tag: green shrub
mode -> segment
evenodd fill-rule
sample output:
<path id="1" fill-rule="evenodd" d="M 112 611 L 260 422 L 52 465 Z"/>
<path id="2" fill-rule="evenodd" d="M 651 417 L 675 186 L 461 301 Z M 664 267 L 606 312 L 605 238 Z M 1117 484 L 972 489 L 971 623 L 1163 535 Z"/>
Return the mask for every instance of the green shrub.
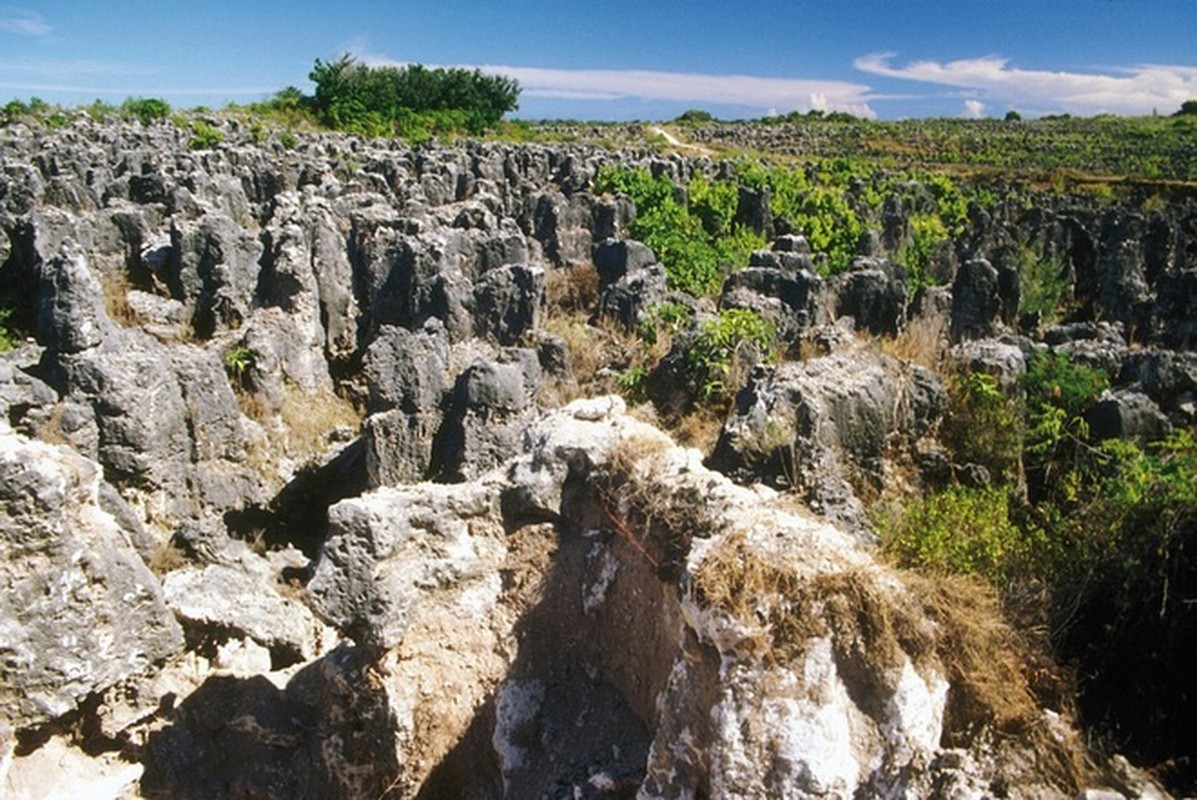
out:
<path id="1" fill-rule="evenodd" d="M 937 214 L 922 214 L 910 216 L 911 239 L 900 255 L 901 260 L 908 271 L 908 287 L 912 293 L 925 286 L 934 283 L 929 271 L 932 257 L 940 244 L 949 240 L 950 236 L 948 229 Z"/>
<path id="2" fill-rule="evenodd" d="M 11 326 L 12 309 L 0 306 L 0 352 L 5 352 L 14 349 L 19 346 L 21 339 L 19 335 Z"/>
<path id="3" fill-rule="evenodd" d="M 402 67 L 370 67 L 357 62 L 348 55 L 328 63 L 317 59 L 309 77 L 317 86 L 311 105 L 320 118 L 331 127 L 372 136 L 388 136 L 397 125 L 406 139 L 432 136 L 447 126 L 477 134 L 497 125 L 504 114 L 518 107 L 519 83 L 505 76 L 485 75 L 479 70 L 431 68 L 416 63 Z"/>
<path id="4" fill-rule="evenodd" d="M 684 112 L 675 119 L 675 122 L 682 124 L 701 124 L 713 122 L 714 118 L 710 112 L 699 109 L 689 109 Z"/>
<path id="5" fill-rule="evenodd" d="M 1021 406 L 1015 393 L 1003 389 L 996 377 L 987 373 L 959 370 L 948 380 L 949 412 L 943 428 L 944 443 L 952 450 L 956 462 L 981 464 L 995 479 L 1011 483 L 1018 482 L 1021 471 L 1024 426 Z"/>
<path id="6" fill-rule="evenodd" d="M 911 501 L 892 518 L 880 517 L 877 522 L 883 550 L 902 565 L 934 573 L 953 573 L 978 575 L 1002 586 L 1032 558 L 1035 545 L 1032 537 L 1027 537 L 1010 518 L 1008 492 L 999 488 L 978 489 L 962 487 L 950 487 L 945 491 Z"/>
<path id="7" fill-rule="evenodd" d="M 1022 247 L 1019 252 L 1016 267 L 1019 273 L 1020 291 L 1020 311 L 1024 313 L 1037 314 L 1044 324 L 1050 324 L 1055 321 L 1068 289 L 1068 283 L 1064 264 L 1061 259 L 1052 257 L 1039 257 L 1031 247 Z"/>
<path id="8" fill-rule="evenodd" d="M 1109 386 L 1109 378 L 1103 371 L 1073 362 L 1063 353 L 1038 352 L 1028 361 L 1027 369 L 1020 382 L 1026 394 L 1027 419 L 1024 452 L 1030 488 L 1036 494 L 1050 490 L 1059 494 L 1075 485 L 1063 479 L 1085 465 L 1084 460 L 1089 454 L 1087 443 L 1089 432 L 1083 415 Z"/>
<path id="9" fill-rule="evenodd" d="M 188 142 L 188 147 L 193 150 L 211 149 L 223 142 L 225 137 L 221 130 L 202 121 L 196 120 L 191 123 L 192 135 Z"/>
<path id="10" fill-rule="evenodd" d="M 664 267 L 671 286 L 696 296 L 712 295 L 720 289 L 724 272 L 747 262 L 747 248 L 754 249 L 763 245 L 763 239 L 732 225 L 734 207 L 729 211 L 728 192 L 699 178 L 696 190 L 698 202 L 714 228 L 726 227 L 729 235 L 721 237 L 711 233 L 701 217 L 680 201 L 676 187 L 667 176 L 654 176 L 645 168 L 631 169 L 616 165 L 605 165 L 598 170 L 593 182 L 594 192 L 624 193 L 634 201 L 638 215 L 630 227 L 632 236 L 650 246 Z"/>
<path id="11" fill-rule="evenodd" d="M 696 337 L 687 350 L 687 360 L 693 387 L 704 400 L 709 401 L 728 397 L 735 388 L 735 369 L 758 359 L 770 360 L 776 356 L 776 332 L 772 324 L 753 311 L 741 309 L 722 309 L 716 317 L 704 321 L 700 326 Z"/>
<path id="12" fill-rule="evenodd" d="M 148 124 L 155 120 L 165 119 L 171 114 L 171 107 L 166 101 L 158 98 L 128 98 L 122 104 L 120 110 L 126 116 L 138 119 L 143 124 Z"/>
<path id="13" fill-rule="evenodd" d="M 249 372 L 255 366 L 255 359 L 252 351 L 244 345 L 237 345 L 224 352 L 222 359 L 226 372 L 233 381 L 236 388 L 245 388 Z"/>

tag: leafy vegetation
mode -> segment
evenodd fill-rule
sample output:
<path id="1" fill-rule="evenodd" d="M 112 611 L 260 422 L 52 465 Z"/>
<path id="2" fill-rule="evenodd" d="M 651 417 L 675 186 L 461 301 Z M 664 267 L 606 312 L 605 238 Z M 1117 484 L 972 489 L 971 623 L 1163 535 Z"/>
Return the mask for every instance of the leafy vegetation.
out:
<path id="1" fill-rule="evenodd" d="M 649 245 L 664 266 L 671 287 L 699 296 L 711 295 L 718 290 L 727 271 L 747 264 L 749 253 L 765 246 L 764 237 L 734 222 L 739 189 L 733 184 L 715 183 L 699 177 L 692 182 L 688 193 L 681 193 L 667 176 L 654 176 L 646 169 L 610 165 L 600 168 L 594 180 L 594 189 L 599 192 L 627 194 L 636 205 L 637 215 L 631 227 L 632 236 Z"/>
<path id="2" fill-rule="evenodd" d="M 309 77 L 317 85 L 311 105 L 319 119 L 329 127 L 370 136 L 400 135 L 404 138 L 422 140 L 441 132 L 463 130 L 477 135 L 496 125 L 506 113 L 518 107 L 519 84 L 516 80 L 502 76 L 485 75 L 479 70 L 429 68 L 417 63 L 400 67 L 372 67 L 359 63 L 348 55 L 327 63 L 317 59 Z"/>
<path id="3" fill-rule="evenodd" d="M 1010 495 L 1002 488 L 971 488 L 954 486 L 909 505 L 897 518 L 888 519 L 883 516 L 879 519 L 879 532 L 887 553 L 906 565 L 935 573 L 980 575 L 1000 584 L 1006 583 L 1016 570 L 1031 557 L 1030 550 L 1036 545 L 1013 521 L 1009 513 Z"/>
<path id="4" fill-rule="evenodd" d="M 687 351 L 687 360 L 693 384 L 700 396 L 707 401 L 727 398 L 739 384 L 732 377 L 736 366 L 772 359 L 776 354 L 776 331 L 770 323 L 753 311 L 732 308 L 721 310 L 717 316 L 706 320 L 700 325 L 696 337 Z"/>
<path id="5" fill-rule="evenodd" d="M 137 119 L 143 124 L 148 124 L 154 121 L 168 118 L 171 113 L 171 106 L 165 101 L 158 98 L 128 98 L 122 104 L 119 111 L 125 116 Z"/>
<path id="6" fill-rule="evenodd" d="M 1193 134 L 1193 113 L 1179 113 L 1173 116 L 1123 117 L 1107 115 L 1085 118 L 1064 115 L 1021 121 L 1016 125 L 1004 120 L 922 119 L 883 121 L 792 115 L 735 123 L 714 123 L 687 129 L 692 139 L 709 147 L 764 151 L 772 149 L 779 138 L 785 140 L 787 148 L 813 159 L 851 158 L 902 169 L 977 168 L 1026 175 L 1058 173 L 1067 183 L 1088 176 L 1133 176 L 1152 179 L 1197 180 L 1197 139 Z"/>
<path id="7" fill-rule="evenodd" d="M 188 148 L 194 150 L 211 149 L 224 141 L 224 135 L 221 130 L 200 120 L 195 120 L 190 123 L 191 135 L 188 142 Z"/>
<path id="8" fill-rule="evenodd" d="M 6 307 L 0 306 L 0 352 L 4 352 L 15 349 L 20 344 L 20 337 L 11 325 L 12 310 Z"/>
<path id="9" fill-rule="evenodd" d="M 957 460 L 985 462 L 997 482 L 986 488 L 951 487 L 907 502 L 899 512 L 877 513 L 885 551 L 902 564 L 939 574 L 979 575 L 1015 598 L 1027 596 L 1027 587 L 1046 587 L 1045 605 L 1029 614 L 1049 632 L 1059 655 L 1074 662 L 1081 676 L 1080 711 L 1087 722 L 1101 725 L 1121 751 L 1150 762 L 1197 747 L 1194 710 L 1175 701 L 1197 689 L 1191 673 L 1180 666 L 1197 657 L 1197 610 L 1187 601 L 1197 589 L 1197 439 L 1185 428 L 1145 447 L 1124 440 L 1093 442 L 1084 417 L 1110 382 L 1105 372 L 1073 362 L 1059 352 L 1033 355 L 1018 386 L 1025 400 L 984 373 L 962 374 L 952 381 L 951 410 L 943 438 Z M 1016 468 L 1018 458 L 1027 465 L 1023 479 Z"/>

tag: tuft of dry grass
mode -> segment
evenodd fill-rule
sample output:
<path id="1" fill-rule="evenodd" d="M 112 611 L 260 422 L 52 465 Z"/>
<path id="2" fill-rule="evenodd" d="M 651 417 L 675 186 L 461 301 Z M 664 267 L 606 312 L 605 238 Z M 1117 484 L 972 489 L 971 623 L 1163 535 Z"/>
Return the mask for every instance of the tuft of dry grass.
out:
<path id="1" fill-rule="evenodd" d="M 183 568 L 191 563 L 182 548 L 171 538 L 157 545 L 154 549 L 146 565 L 154 575 L 161 577 L 171 572 Z"/>
<path id="2" fill-rule="evenodd" d="M 297 454 L 318 454 L 324 450 L 338 431 L 348 431 L 355 436 L 362 422 L 362 412 L 347 400 L 331 392 L 308 393 L 296 385 L 287 383 L 279 412 L 279 418 L 283 426 L 287 451 Z"/>
<path id="3" fill-rule="evenodd" d="M 733 533 L 697 567 L 690 586 L 697 598 L 740 621 L 748 634 L 743 643 L 745 654 L 775 664 L 791 664 L 803 657 L 813 638 L 830 636 L 838 668 L 851 697 L 867 714 L 884 715 L 884 705 L 894 692 L 906 656 L 920 669 L 939 668 L 950 683 L 944 722 L 943 745 L 971 747 L 991 735 L 1016 743 L 1033 756 L 1042 775 L 1066 792 L 1079 791 L 1091 769 L 1076 737 L 1063 737 L 1043 720 L 1028 677 L 1033 665 L 1020 636 L 1006 623 L 997 592 L 974 577 L 953 576 L 932 578 L 909 572 L 897 573 L 907 590 L 886 583 L 883 572 L 861 568 L 804 578 L 792 566 L 749 545 L 744 531 Z"/>
<path id="4" fill-rule="evenodd" d="M 106 312 L 113 321 L 123 327 L 134 327 L 139 324 L 140 320 L 136 312 L 128 302 L 128 292 L 136 288 L 127 272 L 123 270 L 105 270 L 100 272 L 100 279 L 103 291 Z"/>
<path id="5" fill-rule="evenodd" d="M 549 316 L 588 316 L 598 310 L 599 286 L 597 271 L 592 264 L 581 264 L 575 266 L 549 269 L 546 273 L 546 309 Z"/>
<path id="6" fill-rule="evenodd" d="M 943 357 L 948 345 L 946 322 L 942 317 L 928 315 L 917 317 L 910 321 L 904 329 L 894 337 L 882 337 L 879 342 L 881 352 L 899 358 L 916 363 L 933 371 L 942 372 Z"/>

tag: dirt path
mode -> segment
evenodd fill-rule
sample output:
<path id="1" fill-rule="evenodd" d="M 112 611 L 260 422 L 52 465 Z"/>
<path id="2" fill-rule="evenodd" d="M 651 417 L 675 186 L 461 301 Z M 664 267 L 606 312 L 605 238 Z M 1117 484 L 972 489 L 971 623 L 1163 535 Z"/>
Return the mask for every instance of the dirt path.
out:
<path id="1" fill-rule="evenodd" d="M 679 139 L 669 131 L 660 126 L 652 125 L 654 126 L 648 126 L 647 130 L 650 136 L 661 136 L 670 145 L 679 149 L 689 151 L 701 156 L 709 157 L 713 154 L 711 150 L 703 146 L 685 142 Z"/>

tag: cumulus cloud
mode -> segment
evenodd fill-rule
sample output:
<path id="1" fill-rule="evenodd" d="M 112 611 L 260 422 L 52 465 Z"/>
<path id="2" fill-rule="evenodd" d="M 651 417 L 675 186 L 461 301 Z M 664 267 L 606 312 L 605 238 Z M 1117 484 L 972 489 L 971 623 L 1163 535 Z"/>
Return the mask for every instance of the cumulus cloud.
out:
<path id="1" fill-rule="evenodd" d="M 970 119 L 979 119 L 985 117 L 986 107 L 985 103 L 975 99 L 967 99 L 964 103 L 964 107 L 963 116 Z"/>
<path id="2" fill-rule="evenodd" d="M 746 106 L 763 109 L 844 111 L 865 118 L 873 118 L 877 115 L 868 104 L 870 88 L 865 85 L 842 81 L 795 78 L 777 78 L 638 70 L 592 70 L 539 68 L 491 65 L 477 65 L 485 73 L 506 75 L 520 81 L 523 97 L 562 98 L 602 101 L 630 98 L 657 101 Z M 376 66 L 385 64 L 402 65 L 398 62 L 358 55 L 362 61 Z M 475 65 L 459 65 L 474 69 Z"/>
<path id="3" fill-rule="evenodd" d="M 1010 65 L 1009 59 L 994 56 L 945 62 L 917 61 L 901 66 L 893 66 L 894 53 L 876 53 L 857 58 L 853 64 L 858 70 L 880 76 L 970 89 L 992 102 L 1018 103 L 1084 114 L 1106 112 L 1129 114 L 1148 114 L 1154 109 L 1167 110 L 1179 107 L 1184 100 L 1197 96 L 1197 66 L 1146 65 L 1090 73 L 1020 69 Z"/>
<path id="4" fill-rule="evenodd" d="M 52 28 L 42 15 L 34 11 L 6 6 L 0 6 L 0 32 L 35 38 L 45 37 L 52 33 Z"/>

